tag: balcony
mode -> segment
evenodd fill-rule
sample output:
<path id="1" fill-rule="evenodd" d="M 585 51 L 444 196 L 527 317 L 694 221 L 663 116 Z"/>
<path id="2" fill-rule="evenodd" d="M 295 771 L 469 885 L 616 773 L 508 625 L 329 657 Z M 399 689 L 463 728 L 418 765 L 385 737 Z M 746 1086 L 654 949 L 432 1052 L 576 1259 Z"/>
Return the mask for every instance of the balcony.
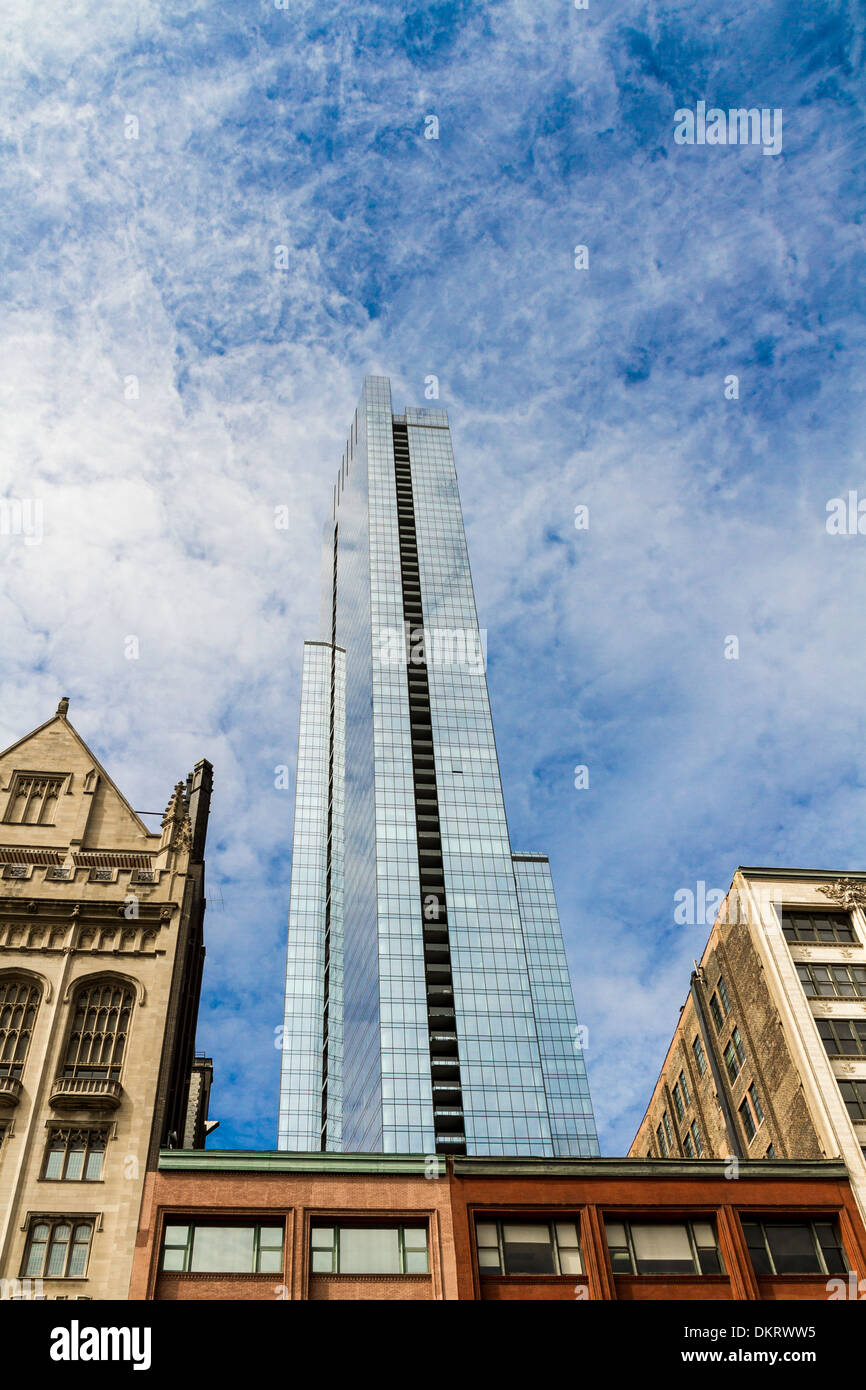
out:
<path id="1" fill-rule="evenodd" d="M 114 1110 L 120 1105 L 122 1098 L 122 1088 L 119 1082 L 105 1077 L 65 1077 L 61 1076 L 54 1079 L 49 1098 L 49 1103 L 55 1110 L 77 1110 L 84 1109 L 102 1111 Z"/>
<path id="2" fill-rule="evenodd" d="M 20 1079 L 10 1076 L 0 1076 L 0 1109 L 7 1110 L 13 1108 L 18 1105 L 22 1088 L 22 1083 Z"/>

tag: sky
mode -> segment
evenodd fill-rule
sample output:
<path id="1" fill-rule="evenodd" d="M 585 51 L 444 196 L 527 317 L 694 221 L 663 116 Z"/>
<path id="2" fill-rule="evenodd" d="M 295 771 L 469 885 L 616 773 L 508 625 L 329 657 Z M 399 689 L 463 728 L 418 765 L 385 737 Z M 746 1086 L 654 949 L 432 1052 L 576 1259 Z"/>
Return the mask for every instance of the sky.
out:
<path id="1" fill-rule="evenodd" d="M 512 841 L 551 856 L 603 1153 L 624 1154 L 642 1116 L 709 927 L 674 922 L 676 893 L 726 888 L 738 864 L 866 869 L 863 661 L 866 639 L 866 535 L 828 531 L 831 499 L 865 498 L 864 10 L 851 0 L 708 5 L 556 0 L 445 0 L 411 4 L 252 0 L 67 0 L 64 5 L 0 4 L 0 333 L 0 745 L 8 746 L 70 698 L 70 718 L 137 810 L 162 811 L 174 784 L 203 756 L 216 770 L 208 850 L 207 960 L 197 1046 L 215 1057 L 213 1147 L 274 1147 L 302 641 L 317 635 L 319 534 L 364 374 L 390 375 L 395 406 L 435 404 L 450 414 Z M 699 104 L 782 112 L 777 155 L 756 144 L 677 144 L 674 112 Z"/>

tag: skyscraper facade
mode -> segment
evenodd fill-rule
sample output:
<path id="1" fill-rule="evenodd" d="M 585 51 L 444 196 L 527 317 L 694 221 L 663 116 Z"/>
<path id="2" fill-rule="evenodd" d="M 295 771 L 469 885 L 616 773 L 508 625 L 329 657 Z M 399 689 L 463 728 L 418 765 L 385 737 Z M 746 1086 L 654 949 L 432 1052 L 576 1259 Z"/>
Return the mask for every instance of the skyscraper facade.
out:
<path id="1" fill-rule="evenodd" d="M 547 858 L 511 852 L 447 414 L 440 409 L 410 409 L 394 415 L 388 378 L 368 377 L 352 422 L 324 534 L 321 632 L 304 652 L 293 850 L 279 1133 L 281 1149 L 569 1156 L 595 1155 L 597 1140 L 571 986 Z"/>

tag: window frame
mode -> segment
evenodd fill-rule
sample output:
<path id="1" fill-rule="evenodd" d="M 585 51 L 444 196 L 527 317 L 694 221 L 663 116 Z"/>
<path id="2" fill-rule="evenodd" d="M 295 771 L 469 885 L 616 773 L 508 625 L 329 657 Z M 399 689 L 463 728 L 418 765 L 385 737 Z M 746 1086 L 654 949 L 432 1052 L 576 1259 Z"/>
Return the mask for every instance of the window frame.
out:
<path id="1" fill-rule="evenodd" d="M 0 993 L 4 992 L 4 987 L 15 987 L 20 994 L 14 1003 L 0 999 L 0 1076 L 20 1080 L 25 1069 L 43 998 L 43 990 L 40 981 L 13 968 L 0 973 Z M 21 1009 L 21 1020 L 17 1026 L 12 1027 L 12 1020 L 17 1009 Z M 3 1025 L 3 1010 L 10 1009 L 10 1021 L 8 1025 Z M 22 1033 L 27 1035 L 22 1049 L 21 1041 Z M 19 998 L 22 988 L 25 992 L 24 999 Z M 32 1009 L 32 1016 L 28 1025 L 27 1018 Z M 10 1047 L 9 1040 L 15 1038 L 14 1045 Z"/>
<path id="2" fill-rule="evenodd" d="M 40 1180 L 50 1182 L 71 1182 L 98 1183 L 104 1181 L 105 1156 L 109 1137 L 109 1129 L 104 1126 L 63 1126 L 51 1125 L 49 1131 L 44 1152 Z M 60 1151 L 55 1146 L 56 1141 L 63 1135 L 67 1136 L 64 1146 L 60 1174 L 52 1174 L 48 1172 L 51 1155 Z M 71 1152 L 83 1152 L 80 1176 L 75 1177 L 68 1176 L 69 1158 Z M 94 1177 L 87 1176 L 87 1172 L 92 1156 L 98 1153 L 102 1155 L 98 1176 Z M 76 1135 L 85 1136 L 83 1150 L 70 1148 L 70 1137 Z M 102 1144 L 93 1145 L 94 1138 Z"/>
<path id="3" fill-rule="evenodd" d="M 832 1017 L 815 1018 L 818 1034 L 828 1058 L 835 1059 L 846 1057 L 866 1057 L 866 1015 L 848 1018 Z M 846 1040 L 856 1043 L 856 1047 L 846 1049 L 841 1046 L 839 1025 L 849 1025 L 852 1036 Z M 828 1042 L 833 1042 L 835 1050 L 831 1051 Z M 830 1038 L 826 1037 L 824 1033 L 830 1033 Z"/>
<path id="4" fill-rule="evenodd" d="M 796 907 L 781 908 L 780 923 L 783 935 L 789 945 L 808 945 L 861 944 L 855 930 L 851 912 Z M 801 929 L 792 925 L 795 917 L 799 919 L 813 919 L 812 934 L 800 934 Z M 813 923 L 818 920 L 827 921 L 833 932 L 831 937 L 822 937 L 818 935 L 820 929 Z M 843 924 L 847 927 L 847 934 L 838 929 Z"/>
<path id="5" fill-rule="evenodd" d="M 797 961 L 794 966 L 806 997 L 810 999 L 866 999 L 866 965 L 857 962 L 809 961 Z M 841 993 L 837 986 L 840 982 L 837 978 L 837 972 L 844 972 L 850 985 L 851 993 Z M 815 980 L 814 973 L 817 969 L 828 971 L 829 981 Z M 854 971 L 861 971 L 864 978 L 860 980 L 854 977 Z M 832 986 L 829 990 L 820 988 L 825 983 Z"/>
<path id="6" fill-rule="evenodd" d="M 491 1214 L 476 1210 L 473 1214 L 473 1231 L 476 1265 L 480 1277 L 504 1278 L 512 1280 L 528 1279 L 585 1278 L 587 1274 L 582 1245 L 580 1211 L 566 1212 L 540 1216 L 535 1213 Z M 547 1227 L 549 1246 L 553 1255 L 554 1270 L 548 1272 L 508 1271 L 506 1267 L 506 1244 L 503 1227 L 510 1224 Z M 495 1225 L 497 1233 L 498 1270 L 480 1264 L 480 1250 L 493 1250 L 491 1245 L 480 1246 L 478 1236 L 478 1224 Z M 570 1225 L 575 1228 L 577 1239 L 576 1246 L 562 1244 L 557 1229 L 558 1225 Z M 580 1267 L 580 1271 L 563 1271 L 561 1253 L 576 1251 Z"/>
<path id="7" fill-rule="evenodd" d="M 430 1240 L 430 1222 L 426 1214 L 418 1217 L 406 1216 L 398 1220 L 375 1221 L 330 1219 L 322 1215 L 310 1222 L 308 1271 L 310 1277 L 327 1277 L 338 1275 L 347 1278 L 380 1278 L 431 1277 Z M 400 1270 L 391 1272 L 372 1272 L 354 1271 L 344 1272 L 340 1270 L 340 1233 L 347 1230 L 398 1231 L 398 1258 Z M 406 1230 L 424 1230 L 426 1270 L 407 1270 L 407 1254 L 419 1252 L 420 1247 L 406 1245 Z M 327 1271 L 313 1269 L 315 1253 L 324 1254 L 328 1247 L 323 1244 L 318 1246 L 313 1243 L 316 1230 L 332 1230 L 331 1255 L 331 1269 Z"/>
<path id="8" fill-rule="evenodd" d="M 109 974 L 81 977 L 75 981 L 69 1002 L 66 1035 L 59 1071 L 59 1077 L 98 1079 L 120 1082 L 125 1066 L 135 1011 L 137 992 L 135 982 L 129 977 Z M 89 1002 L 85 1005 L 80 1030 L 76 1027 L 79 1015 L 79 1002 L 82 996 L 92 996 L 105 992 L 121 992 L 120 1002 L 97 1003 Z M 85 1040 L 89 1035 L 90 1041 L 86 1049 L 87 1053 L 92 1052 L 95 1038 L 101 1037 L 100 1053 L 104 1052 L 107 1037 L 113 1038 L 109 1061 L 79 1060 L 85 1051 Z M 110 1014 L 116 1010 L 118 1021 L 111 1031 L 97 1028 L 101 1012 Z M 126 1018 L 125 1027 L 120 1026 L 125 1012 Z M 92 1015 L 96 1015 L 94 1021 L 87 1027 Z"/>
<path id="9" fill-rule="evenodd" d="M 29 1217 L 25 1245 L 22 1257 L 20 1278 L 79 1280 L 87 1278 L 94 1237 L 98 1218 L 94 1214 L 32 1213 Z M 83 1266 L 80 1272 L 70 1273 L 69 1268 L 76 1251 L 84 1242 L 75 1239 L 76 1232 L 86 1226 L 89 1232 L 86 1244 Z M 55 1248 L 61 1245 L 65 1247 L 62 1273 L 48 1272 Z M 31 1258 L 35 1245 L 43 1245 L 40 1269 L 31 1268 Z M 55 1231 L 65 1226 L 69 1226 L 69 1238 L 59 1243 L 55 1237 Z M 44 1240 L 34 1241 L 35 1233 L 43 1226 L 49 1227 L 49 1234 Z"/>
<path id="10" fill-rule="evenodd" d="M 837 1213 L 821 1216 L 796 1214 L 785 1217 L 748 1213 L 740 1211 L 739 1215 L 750 1260 L 756 1278 L 825 1278 L 849 1272 L 848 1260 L 841 1234 Z M 780 1226 L 807 1227 L 812 1238 L 813 1252 L 818 1256 L 819 1270 L 803 1271 L 778 1271 L 772 1249 L 766 1236 L 766 1229 Z M 834 1248 L 838 1251 L 845 1266 L 843 1270 L 830 1270 L 826 1257 L 826 1252 L 816 1229 L 821 1226 L 832 1226 L 836 1238 Z M 753 1247 L 749 1239 L 749 1227 L 760 1227 L 763 1244 L 763 1252 L 770 1266 L 769 1271 L 760 1271 L 754 1266 Z"/>
<path id="11" fill-rule="evenodd" d="M 163 1223 L 160 1250 L 159 1274 L 187 1274 L 198 1278 L 221 1277 L 269 1277 L 283 1274 L 285 1269 L 285 1252 L 286 1224 L 285 1217 L 251 1218 L 203 1219 L 197 1216 L 189 1217 L 184 1213 L 171 1214 L 165 1213 Z M 253 1229 L 253 1268 L 247 1271 L 225 1270 L 199 1270 L 191 1268 L 194 1253 L 195 1231 L 200 1228 L 209 1230 L 216 1227 L 229 1230 Z M 264 1270 L 260 1268 L 262 1253 L 278 1249 L 280 1253 L 280 1266 L 278 1270 Z M 165 1257 L 168 1250 L 184 1252 L 182 1269 L 165 1268 Z M 262 1230 L 280 1229 L 280 1245 L 262 1244 Z M 168 1229 L 186 1227 L 186 1237 L 183 1243 L 176 1241 L 168 1242 Z"/>
<path id="12" fill-rule="evenodd" d="M 692 1044 L 692 1048 L 699 1074 L 702 1077 L 706 1074 L 707 1068 L 706 1056 L 700 1036 L 700 1034 L 696 1034 Z"/>
<path id="13" fill-rule="evenodd" d="M 717 1229 L 716 1213 L 681 1215 L 644 1217 L 631 1214 L 622 1215 L 613 1210 L 604 1212 L 602 1217 L 609 1260 L 614 1277 L 646 1279 L 712 1278 L 727 1277 Z M 632 1226 L 680 1226 L 686 1228 L 692 1260 L 694 1267 L 692 1271 L 639 1271 L 632 1230 Z M 718 1270 L 704 1271 L 701 1267 L 700 1250 L 709 1250 L 710 1246 L 698 1246 L 693 1227 L 708 1225 L 713 1233 L 715 1243 L 713 1247 L 719 1266 Z M 608 1223 L 623 1226 L 626 1234 L 626 1246 L 611 1247 L 607 1233 Z M 614 1255 L 623 1253 L 627 1254 L 630 1264 L 630 1269 L 617 1268 Z"/>
<path id="14" fill-rule="evenodd" d="M 684 1069 L 681 1069 L 678 1080 L 683 1098 L 685 1108 L 688 1109 L 691 1105 L 691 1095 Z"/>

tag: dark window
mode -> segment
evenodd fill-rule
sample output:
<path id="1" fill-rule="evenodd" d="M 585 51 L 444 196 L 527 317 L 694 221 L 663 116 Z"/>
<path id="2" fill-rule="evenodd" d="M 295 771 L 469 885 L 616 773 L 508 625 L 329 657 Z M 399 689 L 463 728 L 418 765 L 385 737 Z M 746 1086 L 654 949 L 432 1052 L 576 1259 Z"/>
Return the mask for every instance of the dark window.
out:
<path id="1" fill-rule="evenodd" d="M 673 1152 L 674 1144 L 673 1135 L 667 1110 L 664 1110 L 662 1119 L 665 1135 L 668 1147 Z"/>
<path id="2" fill-rule="evenodd" d="M 788 942 L 850 942 L 856 940 L 848 913 L 810 912 L 798 909 L 782 911 L 783 934 Z"/>
<path id="3" fill-rule="evenodd" d="M 724 1272 L 713 1226 L 710 1221 L 663 1222 L 621 1221 L 614 1217 L 605 1219 L 606 1234 L 614 1274 L 658 1275 L 663 1274 L 715 1274 Z"/>
<path id="4" fill-rule="evenodd" d="M 684 1104 L 687 1108 L 691 1103 L 691 1098 L 689 1089 L 684 1071 L 681 1071 L 679 1075 L 679 1084 L 680 1086 Z"/>
<path id="5" fill-rule="evenodd" d="M 570 1275 L 583 1273 L 577 1223 L 573 1221 L 529 1222 L 494 1221 L 478 1220 L 476 1224 L 479 1269 L 482 1274 L 501 1274 L 512 1275 L 531 1274 Z"/>
<path id="6" fill-rule="evenodd" d="M 686 1133 L 683 1142 L 684 1149 L 687 1157 L 691 1158 L 695 1158 L 695 1152 L 690 1133 Z"/>
<path id="7" fill-rule="evenodd" d="M 363 1274 L 407 1274 L 428 1273 L 427 1230 L 425 1225 L 376 1227 L 372 1226 L 315 1226 L 311 1233 L 311 1273 L 316 1274 L 340 1273 Z"/>
<path id="8" fill-rule="evenodd" d="M 730 1001 L 724 979 L 724 977 L 720 975 L 717 986 L 718 995 L 721 1001 L 723 1011 L 725 1016 L 729 1015 L 730 1009 Z"/>
<path id="9" fill-rule="evenodd" d="M 694 1145 L 696 1154 L 699 1158 L 703 1153 L 703 1146 L 697 1121 L 693 1121 L 690 1130 Z"/>
<path id="10" fill-rule="evenodd" d="M 756 1128 L 751 1111 L 748 1098 L 745 1098 L 739 1108 L 739 1112 L 744 1132 L 749 1143 L 754 1139 L 756 1132 Z"/>
<path id="11" fill-rule="evenodd" d="M 700 1037 L 696 1035 L 693 1042 L 692 1047 L 698 1069 L 699 1075 L 703 1076 L 706 1070 L 706 1059 Z"/>
<path id="12" fill-rule="evenodd" d="M 717 994 L 714 992 L 710 1000 L 710 1009 L 715 1025 L 717 1032 L 721 1030 L 724 1021 Z"/>
<path id="13" fill-rule="evenodd" d="M 20 1079 L 26 1059 L 40 1000 L 40 991 L 35 984 L 20 977 L 0 977 L 0 1076 Z"/>
<path id="14" fill-rule="evenodd" d="M 748 1088 L 748 1092 L 751 1099 L 756 1121 L 759 1126 L 764 1120 L 764 1114 L 755 1083 L 753 1081 Z"/>
<path id="15" fill-rule="evenodd" d="M 667 1150 L 663 1131 L 661 1125 L 658 1125 L 656 1131 L 656 1137 L 660 1155 L 663 1157 L 667 1156 Z"/>
<path id="16" fill-rule="evenodd" d="M 735 1025 L 731 1037 L 738 1060 L 741 1066 L 745 1061 L 745 1052 L 738 1029 Z"/>
<path id="17" fill-rule="evenodd" d="M 829 1056 L 852 1055 L 866 1055 L 866 1017 L 856 1019 L 823 1019 L 817 1020 L 818 1031 Z"/>
<path id="18" fill-rule="evenodd" d="M 796 968 L 805 992 L 808 997 L 866 998 L 866 966 L 827 963 L 819 964 L 797 963 Z"/>
<path id="19" fill-rule="evenodd" d="M 54 1217 L 34 1220 L 30 1227 L 22 1272 L 22 1277 L 79 1278 L 85 1276 L 93 1228 L 92 1222 L 65 1217 Z"/>
<path id="20" fill-rule="evenodd" d="M 678 1082 L 673 1085 L 672 1094 L 673 1100 L 678 1119 L 682 1122 L 685 1112 L 680 1090 Z"/>
<path id="21" fill-rule="evenodd" d="M 848 1081 L 840 1079 L 839 1084 L 840 1092 L 851 1119 L 856 1122 L 866 1121 L 866 1080 Z"/>
<path id="22" fill-rule="evenodd" d="M 117 1080 L 120 1076 L 133 1001 L 132 987 L 115 982 L 100 981 L 90 985 L 85 982 L 77 989 L 63 1075 L 67 1077 L 100 1077 Z"/>
<path id="23" fill-rule="evenodd" d="M 732 1041 L 728 1041 L 724 1051 L 724 1058 L 729 1077 L 732 1084 L 736 1081 L 740 1068 Z"/>
<path id="24" fill-rule="evenodd" d="M 813 1274 L 834 1274 L 847 1272 L 847 1267 L 835 1222 L 767 1220 L 763 1221 L 743 1220 L 743 1228 L 755 1272 L 759 1275 Z"/>
<path id="25" fill-rule="evenodd" d="M 214 1273 L 281 1273 L 283 1266 L 283 1226 L 276 1224 L 209 1224 L 184 1222 L 182 1218 L 173 1217 L 168 1220 L 164 1230 L 162 1265 L 163 1271 Z"/>
<path id="26" fill-rule="evenodd" d="M 7 804 L 5 819 L 7 823 L 34 825 L 53 825 L 58 798 L 66 779 L 65 775 L 18 773 Z"/>
<path id="27" fill-rule="evenodd" d="M 765 1159 L 775 1159 L 776 1153 L 773 1143 L 770 1143 L 765 1154 Z"/>
<path id="28" fill-rule="evenodd" d="M 107 1131 L 103 1129 L 53 1129 L 50 1134 L 45 1156 L 43 1178 L 49 1180 L 72 1181 L 97 1181 L 101 1179 Z"/>

